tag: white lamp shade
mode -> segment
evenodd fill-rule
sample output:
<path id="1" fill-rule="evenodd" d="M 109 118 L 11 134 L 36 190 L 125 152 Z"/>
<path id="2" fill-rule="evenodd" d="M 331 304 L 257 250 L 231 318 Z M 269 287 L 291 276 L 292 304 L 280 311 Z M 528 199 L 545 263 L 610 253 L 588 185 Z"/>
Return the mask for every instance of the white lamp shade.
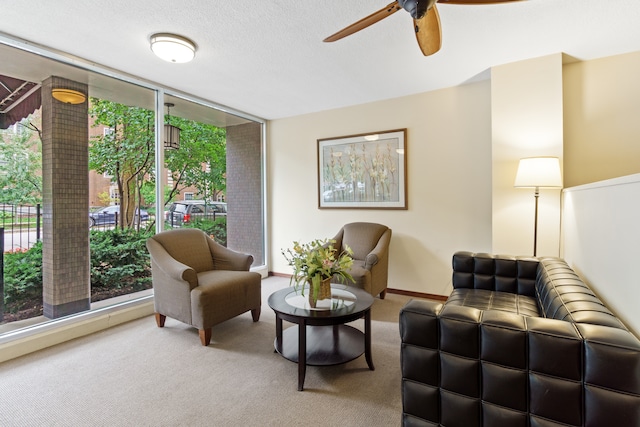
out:
<path id="1" fill-rule="evenodd" d="M 153 34 L 150 39 L 151 49 L 157 56 L 166 61 L 176 63 L 183 63 L 191 61 L 194 58 L 196 49 L 195 43 L 184 37 L 165 33 Z"/>
<path id="2" fill-rule="evenodd" d="M 531 158 L 525 158 L 521 159 L 518 168 L 514 185 L 516 187 L 524 187 L 531 188 L 535 187 L 556 188 L 562 188 L 563 183 L 561 173 L 559 159 L 556 157 L 533 157 Z"/>

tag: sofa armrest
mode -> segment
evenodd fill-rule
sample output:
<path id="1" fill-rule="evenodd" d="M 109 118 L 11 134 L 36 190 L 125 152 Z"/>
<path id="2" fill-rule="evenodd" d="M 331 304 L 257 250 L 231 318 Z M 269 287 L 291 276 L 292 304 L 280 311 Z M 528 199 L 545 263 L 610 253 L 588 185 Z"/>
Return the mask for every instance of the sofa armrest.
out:
<path id="1" fill-rule="evenodd" d="M 445 304 L 433 301 L 411 300 L 401 309 L 400 314 L 399 324 L 401 339 L 403 343 L 431 348 L 438 348 L 436 322 L 437 317 Z"/>
<path id="2" fill-rule="evenodd" d="M 445 305 L 414 300 L 409 302 L 400 312 L 403 417 L 408 425 L 432 425 L 527 425 L 528 420 L 557 425 L 640 425 L 640 342 L 627 331 L 598 325 L 579 325 L 561 320 L 525 316 L 498 310 L 480 310 L 470 307 Z"/>
<path id="3" fill-rule="evenodd" d="M 585 404 L 591 425 L 627 425 L 640 426 L 640 341 L 629 331 L 613 327 L 588 324 L 575 324 L 584 341 L 584 378 Z"/>

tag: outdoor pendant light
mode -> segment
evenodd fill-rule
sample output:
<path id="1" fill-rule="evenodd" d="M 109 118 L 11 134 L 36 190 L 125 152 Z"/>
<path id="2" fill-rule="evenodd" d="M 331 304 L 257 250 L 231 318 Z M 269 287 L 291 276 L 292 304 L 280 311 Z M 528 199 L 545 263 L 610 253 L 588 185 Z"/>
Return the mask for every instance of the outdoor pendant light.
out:
<path id="1" fill-rule="evenodd" d="M 52 97 L 61 102 L 71 104 L 79 104 L 83 103 L 86 99 L 86 97 L 83 93 L 76 90 L 60 88 L 52 88 Z"/>
<path id="2" fill-rule="evenodd" d="M 158 33 L 150 36 L 150 43 L 151 49 L 157 56 L 166 61 L 176 63 L 185 63 L 190 61 L 194 58 L 196 49 L 195 43 L 187 38 L 177 35 L 166 33 Z"/>
<path id="3" fill-rule="evenodd" d="M 164 149 L 179 149 L 180 139 L 180 135 L 181 129 L 168 123 L 164 124 Z M 170 121 L 170 108 L 175 105 L 172 103 L 164 103 L 167 108 L 167 121 Z"/>

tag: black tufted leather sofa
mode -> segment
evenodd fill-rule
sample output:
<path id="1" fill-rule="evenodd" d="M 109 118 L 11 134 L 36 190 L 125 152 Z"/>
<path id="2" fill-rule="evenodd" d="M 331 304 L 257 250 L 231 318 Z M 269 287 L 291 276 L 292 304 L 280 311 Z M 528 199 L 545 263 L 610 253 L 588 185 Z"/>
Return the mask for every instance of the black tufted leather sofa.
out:
<path id="1" fill-rule="evenodd" d="M 403 426 L 490 427 L 554 427 L 581 426 L 592 427 L 611 426 L 640 427 L 640 342 L 620 321 L 562 259 L 499 256 L 458 251 L 453 257 L 453 291 L 446 303 L 418 300 L 410 300 L 400 312 Z"/>

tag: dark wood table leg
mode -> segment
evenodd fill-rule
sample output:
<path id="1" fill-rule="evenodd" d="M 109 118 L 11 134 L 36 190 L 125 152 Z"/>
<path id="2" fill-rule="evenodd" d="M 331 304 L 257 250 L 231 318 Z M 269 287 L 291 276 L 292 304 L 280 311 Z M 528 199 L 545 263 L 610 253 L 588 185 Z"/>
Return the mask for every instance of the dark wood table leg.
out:
<path id="1" fill-rule="evenodd" d="M 366 360 L 370 370 L 375 370 L 372 359 L 371 348 L 371 313 L 370 309 L 366 311 L 364 318 L 365 328 L 365 354 Z"/>
<path id="2" fill-rule="evenodd" d="M 275 352 L 282 353 L 282 339 L 283 321 L 281 317 L 276 313 L 276 347 L 274 351 Z"/>
<path id="3" fill-rule="evenodd" d="M 303 391 L 304 382 L 306 373 L 306 323 L 303 318 L 298 325 L 298 345 L 299 343 L 298 352 L 298 391 Z"/>

